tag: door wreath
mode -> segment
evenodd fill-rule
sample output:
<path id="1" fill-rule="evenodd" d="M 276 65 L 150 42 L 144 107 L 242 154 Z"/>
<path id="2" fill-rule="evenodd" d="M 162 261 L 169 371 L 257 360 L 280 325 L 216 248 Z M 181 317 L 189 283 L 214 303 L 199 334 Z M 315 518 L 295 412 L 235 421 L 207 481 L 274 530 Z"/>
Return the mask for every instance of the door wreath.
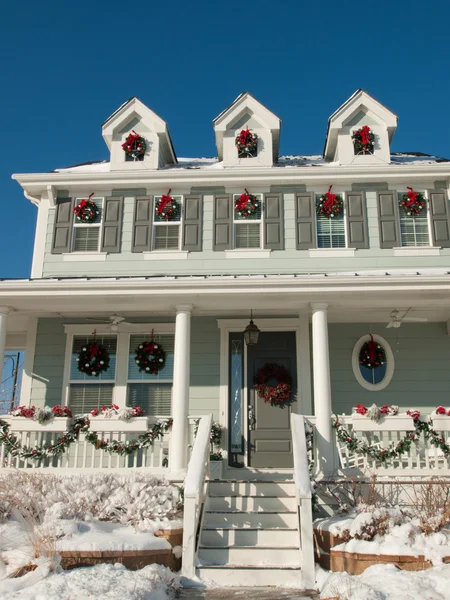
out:
<path id="1" fill-rule="evenodd" d="M 254 386 L 259 398 L 263 399 L 265 403 L 270 402 L 272 406 L 284 404 L 290 398 L 292 391 L 292 379 L 287 369 L 283 366 L 276 363 L 266 363 L 262 368 L 258 369 L 256 376 L 256 382 Z M 269 380 L 273 379 L 277 381 L 277 385 L 268 385 Z"/>

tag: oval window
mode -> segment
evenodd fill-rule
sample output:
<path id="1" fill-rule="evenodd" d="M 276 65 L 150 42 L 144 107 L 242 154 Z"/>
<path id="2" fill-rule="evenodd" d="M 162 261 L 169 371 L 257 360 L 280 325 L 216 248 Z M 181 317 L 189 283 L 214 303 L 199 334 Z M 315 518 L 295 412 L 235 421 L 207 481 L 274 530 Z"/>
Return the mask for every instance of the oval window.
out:
<path id="1" fill-rule="evenodd" d="M 359 384 L 366 389 L 370 391 L 378 391 L 384 389 L 391 381 L 394 371 L 394 357 L 391 348 L 386 340 L 380 336 L 375 335 L 365 335 L 356 342 L 353 352 L 352 359 L 352 366 L 354 374 Z"/>

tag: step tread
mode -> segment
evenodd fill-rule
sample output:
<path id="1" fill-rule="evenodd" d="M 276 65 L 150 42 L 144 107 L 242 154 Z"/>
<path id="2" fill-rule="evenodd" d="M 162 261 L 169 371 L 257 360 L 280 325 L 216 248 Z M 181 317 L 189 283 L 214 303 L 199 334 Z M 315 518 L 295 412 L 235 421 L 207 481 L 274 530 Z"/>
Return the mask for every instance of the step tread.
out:
<path id="1" fill-rule="evenodd" d="M 246 498 L 269 499 L 277 499 L 296 498 L 295 494 L 291 496 L 267 495 L 243 494 L 234 495 L 226 494 L 208 494 L 208 497 L 213 498 Z"/>
<path id="2" fill-rule="evenodd" d="M 206 510 L 205 513 L 208 514 L 253 514 L 257 515 L 268 514 L 297 514 L 297 511 L 280 510 L 274 511 L 270 511 L 262 510 L 258 511 L 240 510 L 227 510 Z"/>
<path id="3" fill-rule="evenodd" d="M 290 570 L 301 571 L 301 566 L 289 566 L 265 565 L 254 565 L 256 566 L 248 565 L 249 566 L 239 564 L 237 565 L 230 563 L 223 565 L 218 565 L 198 564 L 196 568 L 201 569 L 225 569 L 248 570 L 267 570 L 286 571 Z"/>
<path id="4" fill-rule="evenodd" d="M 274 531 L 274 529 L 277 531 L 293 531 L 298 532 L 298 528 L 294 527 L 280 527 L 276 528 L 264 527 L 247 527 L 242 530 L 249 531 Z M 202 527 L 202 531 L 226 531 L 230 530 L 230 527 Z M 235 529 L 235 527 L 231 527 L 231 529 Z"/>
<path id="5" fill-rule="evenodd" d="M 231 549 L 248 550 L 252 549 L 271 550 L 298 550 L 301 548 L 298 546 L 243 546 L 239 545 L 239 546 L 234 545 L 214 546 L 210 546 L 200 545 L 198 549 L 207 549 L 209 550 L 214 549 L 218 549 L 222 550 Z"/>
<path id="6" fill-rule="evenodd" d="M 262 484 L 269 483 L 286 484 L 284 483 L 291 484 L 295 484 L 294 480 L 290 479 L 269 480 L 269 479 L 265 480 L 249 479 L 223 479 L 219 480 L 210 480 L 209 483 L 217 484 L 228 483 L 243 483 Z"/>

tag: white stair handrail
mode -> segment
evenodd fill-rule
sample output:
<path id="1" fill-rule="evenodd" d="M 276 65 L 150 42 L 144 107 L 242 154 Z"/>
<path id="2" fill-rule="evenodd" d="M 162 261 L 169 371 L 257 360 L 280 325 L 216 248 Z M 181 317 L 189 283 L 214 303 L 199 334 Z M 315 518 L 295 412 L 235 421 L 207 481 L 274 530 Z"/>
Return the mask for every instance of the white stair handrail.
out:
<path id="1" fill-rule="evenodd" d="M 314 552 L 312 508 L 312 491 L 310 479 L 308 459 L 308 454 L 305 431 L 305 421 L 303 416 L 292 413 L 291 418 L 293 446 L 294 474 L 294 480 L 299 513 L 299 523 L 301 554 L 301 564 L 304 586 L 308 589 L 313 589 L 315 586 L 315 575 Z"/>
<path id="2" fill-rule="evenodd" d="M 201 417 L 190 460 L 185 481 L 184 492 L 183 544 L 182 573 L 184 577 L 191 578 L 195 577 L 195 565 L 197 549 L 197 533 L 202 513 L 201 508 L 204 501 L 205 489 L 205 478 L 208 472 L 210 453 L 210 436 L 212 424 L 212 413 Z"/>

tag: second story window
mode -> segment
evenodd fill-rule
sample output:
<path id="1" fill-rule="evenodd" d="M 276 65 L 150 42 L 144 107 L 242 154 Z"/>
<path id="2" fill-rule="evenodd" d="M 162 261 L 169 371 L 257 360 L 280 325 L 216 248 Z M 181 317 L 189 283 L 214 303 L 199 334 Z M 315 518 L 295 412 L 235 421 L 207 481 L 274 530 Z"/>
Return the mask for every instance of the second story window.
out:
<path id="1" fill-rule="evenodd" d="M 76 213 L 73 214 L 73 234 L 72 251 L 77 252 L 95 252 L 99 251 L 102 236 L 104 199 L 97 197 L 93 197 L 89 200 L 95 205 L 96 209 L 95 214 L 89 222 L 84 222 L 79 220 Z M 79 206 L 83 199 L 75 199 L 75 205 Z"/>
<path id="2" fill-rule="evenodd" d="M 182 221 L 182 196 L 176 196 L 164 195 L 155 197 L 153 216 L 153 250 L 179 250 L 181 243 Z"/>
<path id="3" fill-rule="evenodd" d="M 333 217 L 317 214 L 316 218 L 317 234 L 317 248 L 346 248 L 345 220 L 343 211 L 338 215 L 334 215 Z"/>
<path id="4" fill-rule="evenodd" d="M 400 211 L 400 228 L 401 246 L 404 247 L 430 246 L 429 221 L 427 208 L 425 207 L 420 213 L 414 216 L 409 216 L 402 211 Z"/>
<path id="5" fill-rule="evenodd" d="M 251 211 L 249 215 L 244 209 L 239 211 L 239 200 L 242 196 L 238 194 L 233 197 L 234 202 L 233 217 L 234 241 L 234 247 L 237 249 L 253 249 L 263 247 L 263 206 L 261 194 L 252 194 L 249 203 L 251 203 Z"/>

